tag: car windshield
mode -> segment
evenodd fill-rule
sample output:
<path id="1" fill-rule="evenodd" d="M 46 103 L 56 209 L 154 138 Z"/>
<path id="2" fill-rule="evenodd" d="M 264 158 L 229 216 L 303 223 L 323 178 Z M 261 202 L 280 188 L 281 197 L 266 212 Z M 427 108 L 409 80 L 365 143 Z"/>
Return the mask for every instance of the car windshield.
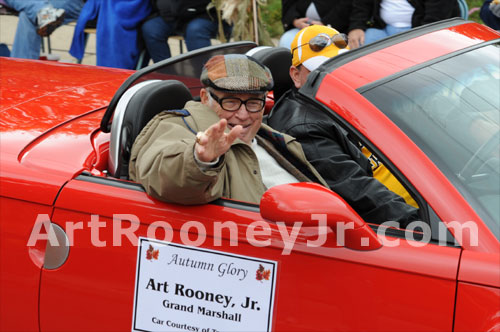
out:
<path id="1" fill-rule="evenodd" d="M 496 43 L 472 50 L 409 73 L 365 91 L 363 95 L 380 109 L 412 139 L 443 172 L 487 224 L 496 237 L 500 239 L 500 164 L 499 160 L 500 149 L 499 124 L 500 102 L 500 44 Z"/>

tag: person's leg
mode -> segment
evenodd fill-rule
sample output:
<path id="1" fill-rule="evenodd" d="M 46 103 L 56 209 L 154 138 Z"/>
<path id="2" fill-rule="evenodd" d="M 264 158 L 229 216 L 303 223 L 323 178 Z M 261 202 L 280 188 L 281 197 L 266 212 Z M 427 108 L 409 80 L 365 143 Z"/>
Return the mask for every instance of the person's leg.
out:
<path id="1" fill-rule="evenodd" d="M 11 57 L 19 58 L 32 59 L 38 59 L 40 54 L 41 37 L 36 32 L 37 27 L 35 23 L 33 23 L 25 12 L 21 11 L 19 14 L 17 27 L 11 54 Z"/>
<path id="2" fill-rule="evenodd" d="M 185 41 L 188 51 L 190 51 L 211 45 L 211 38 L 215 38 L 217 34 L 218 30 L 218 22 L 203 18 L 195 18 L 188 23 L 186 27 L 185 34 Z"/>
<path id="3" fill-rule="evenodd" d="M 50 0 L 50 2 L 54 8 L 60 8 L 65 10 L 65 16 L 63 24 L 66 24 L 70 22 L 75 21 L 77 20 L 80 14 L 82 8 L 84 4 L 84 0 Z"/>
<path id="4" fill-rule="evenodd" d="M 379 40 L 388 36 L 387 32 L 383 29 L 368 28 L 365 32 L 365 39 L 364 43 L 365 45 L 373 42 Z"/>
<path id="5" fill-rule="evenodd" d="M 385 29 L 386 33 L 388 36 L 395 35 L 395 34 L 410 30 L 412 28 L 410 27 L 396 27 L 389 25 L 387 25 Z"/>
<path id="6" fill-rule="evenodd" d="M 143 38 L 148 52 L 151 57 L 155 63 L 162 60 L 169 58 L 171 55 L 170 49 L 168 43 L 168 37 L 174 33 L 174 23 L 170 24 L 164 21 L 161 17 L 157 16 L 144 22 L 141 28 Z"/>
<path id="7" fill-rule="evenodd" d="M 11 8 L 19 12 L 24 12 L 30 20 L 34 25 L 36 22 L 37 14 L 39 10 L 49 5 L 48 0 L 5 0 L 6 4 Z"/>
<path id="8" fill-rule="evenodd" d="M 3 57 L 10 57 L 10 53 L 11 53 L 7 45 L 3 43 L 0 43 L 0 56 Z"/>
<path id="9" fill-rule="evenodd" d="M 296 28 L 294 28 L 285 32 L 281 37 L 279 41 L 279 47 L 284 47 L 286 48 L 291 49 L 291 45 L 295 36 L 300 30 Z"/>

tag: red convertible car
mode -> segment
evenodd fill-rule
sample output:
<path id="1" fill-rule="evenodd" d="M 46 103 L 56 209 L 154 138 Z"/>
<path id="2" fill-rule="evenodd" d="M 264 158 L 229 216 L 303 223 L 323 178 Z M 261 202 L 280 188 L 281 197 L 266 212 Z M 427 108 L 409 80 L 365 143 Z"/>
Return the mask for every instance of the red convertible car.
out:
<path id="1" fill-rule="evenodd" d="M 276 79 L 275 98 L 288 88 L 289 55 L 278 48 L 258 48 L 252 42 L 237 42 L 208 47 L 168 59 L 135 72 L 79 65 L 0 58 L 0 155 L 0 331 L 395 331 L 500 331 L 500 190 L 499 121 L 500 97 L 500 34 L 483 25 L 456 19 L 424 26 L 339 55 L 313 72 L 300 92 L 370 150 L 381 160 L 418 203 L 421 221 L 406 229 L 367 223 L 335 193 L 311 182 L 269 188 L 259 205 L 222 198 L 207 205 L 185 206 L 165 203 L 148 197 L 142 186 L 127 179 L 128 156 L 135 137 L 152 116 L 165 109 L 181 109 L 187 100 L 199 98 L 201 65 L 213 54 L 250 53 L 268 65 Z"/>

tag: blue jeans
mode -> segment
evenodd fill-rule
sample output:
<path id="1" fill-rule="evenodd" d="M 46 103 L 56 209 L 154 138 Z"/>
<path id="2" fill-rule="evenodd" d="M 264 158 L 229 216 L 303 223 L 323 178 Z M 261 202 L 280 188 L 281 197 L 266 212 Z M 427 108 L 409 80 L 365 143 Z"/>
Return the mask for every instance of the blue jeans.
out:
<path id="1" fill-rule="evenodd" d="M 406 27 L 400 28 L 389 25 L 385 25 L 387 26 L 383 29 L 368 28 L 365 32 L 365 40 L 364 44 L 368 44 L 373 42 L 384 38 L 398 33 L 406 31 L 411 29 L 411 27 Z"/>
<path id="2" fill-rule="evenodd" d="M 11 53 L 11 57 L 31 59 L 38 59 L 40 55 L 41 38 L 37 33 L 37 20 L 36 16 L 38 11 L 50 3 L 56 8 L 61 8 L 65 10 L 65 17 L 64 24 L 74 21 L 78 18 L 80 11 L 83 6 L 83 0 L 6 0 L 7 5 L 19 12 L 18 23 Z"/>
<path id="3" fill-rule="evenodd" d="M 177 34 L 175 22 L 167 23 L 161 17 L 157 16 L 143 23 L 141 29 L 146 48 L 153 61 L 156 62 L 169 58 L 171 54 L 168 42 L 168 37 Z M 205 18 L 195 18 L 188 23 L 185 30 L 184 37 L 188 51 L 197 49 L 211 45 L 211 39 L 216 37 L 218 30 L 218 23 Z M 230 28 L 224 24 L 226 34 Z"/>

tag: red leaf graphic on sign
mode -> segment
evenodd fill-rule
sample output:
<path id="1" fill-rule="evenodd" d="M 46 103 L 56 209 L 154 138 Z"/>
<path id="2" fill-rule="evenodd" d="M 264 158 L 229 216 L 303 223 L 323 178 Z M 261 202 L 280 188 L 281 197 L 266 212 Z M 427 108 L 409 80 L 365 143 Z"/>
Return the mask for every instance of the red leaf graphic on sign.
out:
<path id="1" fill-rule="evenodd" d="M 264 270 L 266 269 L 262 266 L 264 265 L 259 264 L 259 268 L 256 272 L 256 280 L 263 282 L 261 281 L 264 280 L 269 280 L 271 272 L 270 270 Z"/>
<path id="2" fill-rule="evenodd" d="M 157 261 L 159 254 L 159 249 L 155 250 L 154 250 L 152 254 L 153 259 L 156 259 Z"/>
<path id="3" fill-rule="evenodd" d="M 153 259 L 158 260 L 159 253 L 159 249 L 154 250 L 154 249 L 152 245 L 149 245 L 149 249 L 146 252 L 146 258 L 147 260 L 151 260 Z"/>

